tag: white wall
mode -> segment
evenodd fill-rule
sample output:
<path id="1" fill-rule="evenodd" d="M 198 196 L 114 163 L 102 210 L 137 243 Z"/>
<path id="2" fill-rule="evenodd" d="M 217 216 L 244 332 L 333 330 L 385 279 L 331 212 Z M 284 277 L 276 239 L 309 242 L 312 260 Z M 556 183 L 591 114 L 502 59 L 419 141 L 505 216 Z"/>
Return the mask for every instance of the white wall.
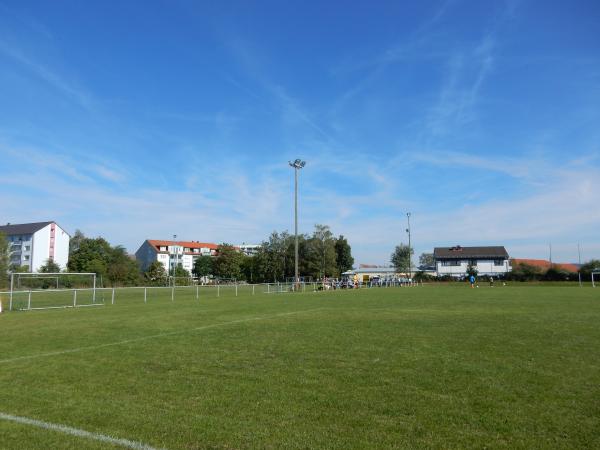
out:
<path id="1" fill-rule="evenodd" d="M 503 274 L 509 272 L 511 268 L 508 260 L 503 260 L 503 266 L 496 266 L 493 260 L 487 260 L 477 260 L 475 267 L 477 270 L 479 275 L 486 275 Z M 446 266 L 442 265 L 442 261 L 437 261 L 436 264 L 437 271 L 439 276 L 447 275 L 458 276 L 462 276 L 466 275 L 469 263 L 470 260 L 462 260 L 458 266 Z"/>
<path id="2" fill-rule="evenodd" d="M 55 243 L 54 262 L 60 266 L 61 270 L 66 268 L 68 262 L 69 254 L 69 245 L 70 237 L 68 233 L 56 224 L 55 235 Z"/>
<path id="3" fill-rule="evenodd" d="M 160 262 L 164 267 L 166 274 L 170 273 L 169 262 L 169 255 L 164 253 L 157 253 L 155 259 L 156 260 Z"/>
<path id="4" fill-rule="evenodd" d="M 42 265 L 44 265 L 49 257 L 50 235 L 50 223 L 47 226 L 39 230 L 33 234 L 32 252 L 31 261 L 31 271 L 37 272 Z"/>

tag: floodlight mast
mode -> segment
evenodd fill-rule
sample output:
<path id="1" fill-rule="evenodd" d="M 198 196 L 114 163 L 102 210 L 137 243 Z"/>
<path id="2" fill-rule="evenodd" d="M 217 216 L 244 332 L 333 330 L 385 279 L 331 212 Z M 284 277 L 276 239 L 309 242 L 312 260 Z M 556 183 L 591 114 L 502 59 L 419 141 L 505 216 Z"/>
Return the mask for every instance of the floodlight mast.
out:
<path id="1" fill-rule="evenodd" d="M 175 233 L 173 236 L 173 249 L 175 253 L 175 262 L 173 266 L 172 275 L 172 282 L 173 288 L 175 285 L 175 280 L 176 272 L 178 261 L 178 251 L 176 243 L 177 236 Z"/>
<path id="2" fill-rule="evenodd" d="M 306 162 L 300 159 L 296 159 L 294 162 L 289 161 L 289 165 L 294 168 L 295 190 L 294 202 L 295 222 L 295 286 L 297 290 L 299 281 L 299 274 L 298 261 L 299 257 L 298 232 L 298 171 L 305 166 Z"/>
<path id="3" fill-rule="evenodd" d="M 578 276 L 579 286 L 582 287 L 581 270 L 581 256 L 580 245 L 578 242 L 577 246 L 578 252 L 578 266 L 579 264 L 578 271 Z"/>
<path id="4" fill-rule="evenodd" d="M 408 251 L 409 275 L 409 279 L 412 279 L 412 268 L 411 247 L 411 236 L 410 223 L 410 219 L 411 213 L 407 211 L 407 215 L 408 229 L 407 227 L 406 231 L 408 234 Z"/>

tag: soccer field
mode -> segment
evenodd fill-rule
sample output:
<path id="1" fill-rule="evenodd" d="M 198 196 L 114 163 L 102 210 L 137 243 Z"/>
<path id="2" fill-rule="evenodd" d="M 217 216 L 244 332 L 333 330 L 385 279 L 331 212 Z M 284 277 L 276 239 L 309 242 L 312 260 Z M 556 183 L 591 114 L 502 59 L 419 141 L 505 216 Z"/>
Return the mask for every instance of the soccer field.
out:
<path id="1" fill-rule="evenodd" d="M 521 286 L 470 289 L 463 285 L 430 286 L 277 294 L 202 296 L 197 301 L 191 289 L 171 302 L 169 289 L 140 302 L 140 292 L 120 292 L 117 303 L 98 307 L 3 313 L 0 317 L 0 448 L 157 448 L 180 449 L 229 448 L 600 448 L 600 290 L 592 288 Z"/>

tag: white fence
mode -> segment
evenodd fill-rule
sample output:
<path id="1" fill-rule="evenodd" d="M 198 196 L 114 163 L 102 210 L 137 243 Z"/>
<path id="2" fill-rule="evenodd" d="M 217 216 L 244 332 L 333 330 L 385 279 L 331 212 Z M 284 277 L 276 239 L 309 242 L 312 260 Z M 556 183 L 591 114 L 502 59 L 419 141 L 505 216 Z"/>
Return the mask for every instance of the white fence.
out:
<path id="1" fill-rule="evenodd" d="M 400 285 L 389 282 L 384 284 L 361 284 L 357 286 L 330 281 L 328 282 L 288 282 L 253 284 L 228 284 L 156 287 L 88 288 L 64 289 L 42 289 L 16 290 L 0 292 L 0 299 L 3 309 L 10 311 L 89 307 L 119 304 L 145 303 L 161 301 L 192 300 L 200 300 L 204 298 L 236 297 L 241 295 L 250 296 L 261 294 L 277 294 L 299 292 L 313 292 L 332 291 L 340 289 L 350 290 L 357 288 L 391 287 Z"/>

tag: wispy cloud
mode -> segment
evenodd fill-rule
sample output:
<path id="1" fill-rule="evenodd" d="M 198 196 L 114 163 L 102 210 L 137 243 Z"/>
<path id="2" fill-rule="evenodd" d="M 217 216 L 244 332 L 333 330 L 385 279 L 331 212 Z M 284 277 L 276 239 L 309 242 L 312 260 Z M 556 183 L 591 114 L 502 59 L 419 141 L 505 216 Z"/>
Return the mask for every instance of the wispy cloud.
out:
<path id="1" fill-rule="evenodd" d="M 493 52 L 497 44 L 494 35 L 486 34 L 476 46 L 465 53 L 463 49 L 455 50 L 449 58 L 446 68 L 447 74 L 443 83 L 436 102 L 430 110 L 425 127 L 426 133 L 431 136 L 438 136 L 465 126 L 477 118 L 475 110 L 484 81 L 491 74 L 494 58 Z"/>
<path id="2" fill-rule="evenodd" d="M 94 102 L 92 95 L 87 91 L 74 82 L 61 75 L 50 67 L 39 62 L 33 57 L 27 54 L 15 45 L 0 39 L 0 52 L 18 62 L 36 76 L 51 86 L 56 90 L 86 110 L 93 110 Z"/>

